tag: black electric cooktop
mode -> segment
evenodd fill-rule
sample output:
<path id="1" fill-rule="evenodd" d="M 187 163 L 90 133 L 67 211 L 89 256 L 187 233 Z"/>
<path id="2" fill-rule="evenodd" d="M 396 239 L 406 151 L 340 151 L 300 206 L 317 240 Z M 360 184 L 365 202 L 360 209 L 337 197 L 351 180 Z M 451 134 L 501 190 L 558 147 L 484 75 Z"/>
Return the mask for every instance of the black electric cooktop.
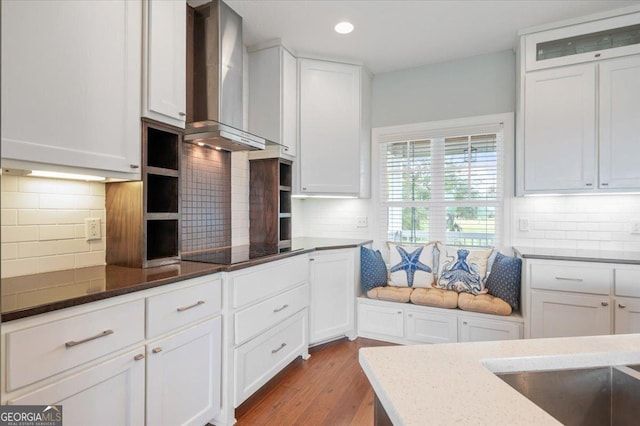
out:
<path id="1" fill-rule="evenodd" d="M 256 244 L 244 245 L 230 246 L 194 252 L 182 253 L 181 260 L 188 261 L 228 265 L 235 264 L 287 252 L 293 252 L 301 249 L 292 249 L 288 247 L 280 247 L 272 245 Z"/>

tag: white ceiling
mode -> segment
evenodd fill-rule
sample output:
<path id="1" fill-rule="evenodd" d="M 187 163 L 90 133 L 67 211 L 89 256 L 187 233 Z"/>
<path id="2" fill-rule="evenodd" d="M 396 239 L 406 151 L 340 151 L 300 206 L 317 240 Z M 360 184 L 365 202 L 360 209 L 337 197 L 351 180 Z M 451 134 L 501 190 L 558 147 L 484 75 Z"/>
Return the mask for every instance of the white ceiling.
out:
<path id="1" fill-rule="evenodd" d="M 294 51 L 363 62 L 375 74 L 515 48 L 518 30 L 551 22 L 633 5 L 640 1 L 595 0 L 585 1 L 538 0 L 498 1 L 469 0 L 433 1 L 368 1 L 294 0 L 282 1 L 260 0 L 226 0 L 228 4 L 244 18 L 244 41 L 247 46 L 277 38 Z M 354 32 L 348 35 L 338 35 L 332 28 L 341 20 L 348 20 L 356 26 Z"/>

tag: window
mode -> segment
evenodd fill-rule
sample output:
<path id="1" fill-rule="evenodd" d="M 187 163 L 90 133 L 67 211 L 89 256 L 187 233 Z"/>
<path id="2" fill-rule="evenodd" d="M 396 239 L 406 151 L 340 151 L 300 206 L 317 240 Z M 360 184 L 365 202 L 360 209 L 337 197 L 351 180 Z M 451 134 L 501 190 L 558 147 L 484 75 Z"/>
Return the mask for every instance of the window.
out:
<path id="1" fill-rule="evenodd" d="M 404 242 L 424 242 L 438 240 L 450 245 L 473 246 L 488 246 L 499 245 L 500 231 L 502 223 L 502 172 L 503 132 L 501 124 L 479 127 L 425 131 L 408 135 L 387 135 L 380 139 L 381 214 L 384 240 Z"/>

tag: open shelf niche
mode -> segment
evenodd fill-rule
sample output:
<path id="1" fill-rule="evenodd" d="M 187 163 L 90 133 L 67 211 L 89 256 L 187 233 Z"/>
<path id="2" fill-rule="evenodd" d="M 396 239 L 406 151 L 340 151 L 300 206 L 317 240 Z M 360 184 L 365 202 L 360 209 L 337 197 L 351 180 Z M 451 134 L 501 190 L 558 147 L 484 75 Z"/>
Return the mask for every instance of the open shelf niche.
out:
<path id="1" fill-rule="evenodd" d="M 291 248 L 291 205 L 292 165 L 291 161 L 282 158 L 250 159 L 250 243 L 266 245 L 281 248 Z"/>
<path id="2" fill-rule="evenodd" d="M 143 118 L 142 125 L 142 182 L 115 182 L 106 184 L 107 242 L 107 264 L 112 264 L 131 267 L 150 267 L 179 262 L 180 258 L 180 177 L 179 168 L 183 133 L 180 129 Z"/>

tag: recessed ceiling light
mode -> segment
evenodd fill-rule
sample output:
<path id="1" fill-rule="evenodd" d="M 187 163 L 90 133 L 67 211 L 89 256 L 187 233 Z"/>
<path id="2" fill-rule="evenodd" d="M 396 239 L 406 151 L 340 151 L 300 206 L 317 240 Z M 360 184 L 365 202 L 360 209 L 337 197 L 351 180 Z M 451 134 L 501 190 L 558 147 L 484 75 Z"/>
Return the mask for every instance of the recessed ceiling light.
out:
<path id="1" fill-rule="evenodd" d="M 348 34 L 352 32 L 354 28 L 353 24 L 349 23 L 351 22 L 344 21 L 337 24 L 336 24 L 334 28 L 337 33 L 344 34 Z"/>

